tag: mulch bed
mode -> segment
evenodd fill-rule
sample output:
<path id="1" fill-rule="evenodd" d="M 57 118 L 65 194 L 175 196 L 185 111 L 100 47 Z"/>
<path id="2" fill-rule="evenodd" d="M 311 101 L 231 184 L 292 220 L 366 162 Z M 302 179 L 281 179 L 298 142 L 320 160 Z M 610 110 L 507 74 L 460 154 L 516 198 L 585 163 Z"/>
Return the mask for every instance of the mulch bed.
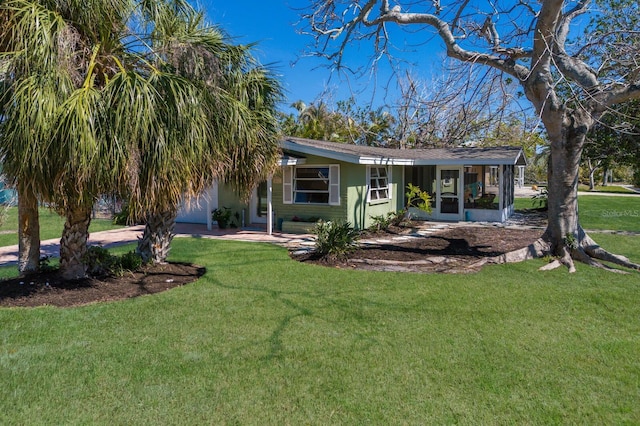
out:
<path id="1" fill-rule="evenodd" d="M 349 253 L 346 258 L 336 259 L 318 258 L 312 253 L 292 255 L 295 260 L 339 268 L 428 273 L 466 273 L 478 271 L 486 259 L 528 246 L 537 240 L 543 233 L 543 229 L 527 229 L 484 226 L 470 226 L 468 227 L 452 227 L 424 237 L 412 239 L 405 242 L 395 241 L 369 245 L 361 244 L 359 248 Z M 400 229 L 389 235 L 375 235 L 377 239 L 391 238 L 404 233 Z"/>
<path id="2" fill-rule="evenodd" d="M 292 255 L 295 260 L 339 268 L 390 271 L 431 273 L 466 273 L 478 271 L 482 265 L 482 260 L 528 246 L 542 235 L 543 229 L 510 228 L 483 226 L 454 227 L 439 231 L 431 235 L 406 241 L 362 245 L 343 259 L 319 259 L 312 253 Z M 180 263 L 168 263 L 163 265 L 147 266 L 136 272 L 128 272 L 121 276 L 116 276 L 68 281 L 63 279 L 55 272 L 40 273 L 21 278 L 17 278 L 0 281 L 0 307 L 33 307 L 47 305 L 61 307 L 81 306 L 93 303 L 120 300 L 160 292 L 195 281 L 205 273 L 205 268 L 196 265 Z M 411 228 L 395 228 L 389 233 L 371 234 L 364 236 L 369 239 L 391 239 L 411 232 Z"/>
<path id="3" fill-rule="evenodd" d="M 205 268 L 196 265 L 180 263 L 168 263 L 162 265 L 146 266 L 135 272 L 128 272 L 120 276 L 112 276 L 100 278 L 89 278 L 69 281 L 61 278 L 57 272 L 40 273 L 21 278 L 9 279 L 0 281 L 0 306 L 9 307 L 33 307 L 47 305 L 61 307 L 81 306 L 97 302 L 102 302 L 118 300 L 161 292 L 196 281 L 200 277 L 205 273 Z"/>

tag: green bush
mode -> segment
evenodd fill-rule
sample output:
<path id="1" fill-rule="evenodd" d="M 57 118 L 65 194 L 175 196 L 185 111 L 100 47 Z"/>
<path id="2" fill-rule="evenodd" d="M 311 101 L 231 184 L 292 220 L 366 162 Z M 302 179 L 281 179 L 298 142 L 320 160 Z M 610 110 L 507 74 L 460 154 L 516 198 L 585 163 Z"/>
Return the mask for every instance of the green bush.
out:
<path id="1" fill-rule="evenodd" d="M 125 202 L 122 206 L 122 207 L 121 211 L 115 214 L 113 218 L 112 223 L 116 225 L 129 225 L 133 224 L 129 216 L 130 215 L 128 202 Z"/>
<path id="2" fill-rule="evenodd" d="M 138 269 L 142 266 L 143 262 L 142 258 L 139 254 L 132 250 L 124 254 L 120 258 L 120 263 L 123 270 L 128 271 L 134 271 Z"/>
<path id="3" fill-rule="evenodd" d="M 88 274 L 93 276 L 116 275 L 121 275 L 127 271 L 134 271 L 140 268 L 143 263 L 141 256 L 133 251 L 129 251 L 121 256 L 112 255 L 108 250 L 100 246 L 90 246 L 83 258 L 83 261 L 87 267 Z"/>
<path id="4" fill-rule="evenodd" d="M 87 266 L 87 270 L 88 274 L 94 276 L 107 275 L 119 272 L 121 269 L 120 259 L 116 256 L 112 255 L 108 250 L 100 246 L 90 246 L 82 259 L 83 263 Z"/>
<path id="5" fill-rule="evenodd" d="M 425 191 L 421 190 L 420 187 L 409 183 L 407 186 L 406 198 L 407 200 L 406 208 L 407 212 L 410 207 L 415 207 L 427 213 L 431 213 L 431 198 L 429 194 Z"/>
<path id="6" fill-rule="evenodd" d="M 369 231 L 374 232 L 386 232 L 392 226 L 399 226 L 405 219 L 405 210 L 399 210 L 401 211 L 389 212 L 385 215 L 370 216 L 372 220 L 372 225 L 369 226 Z"/>
<path id="7" fill-rule="evenodd" d="M 344 256 L 357 247 L 358 233 L 348 222 L 328 221 L 330 222 L 319 222 L 315 227 L 313 231 L 317 235 L 315 247 L 316 254 L 322 257 L 329 257 L 339 258 Z"/>
<path id="8" fill-rule="evenodd" d="M 230 209 L 226 207 L 217 208 L 212 211 L 212 220 L 216 221 L 219 229 L 225 229 L 229 227 L 236 228 L 237 224 L 233 222 L 232 215 L 239 221 L 239 213 L 237 212 L 234 214 Z"/>

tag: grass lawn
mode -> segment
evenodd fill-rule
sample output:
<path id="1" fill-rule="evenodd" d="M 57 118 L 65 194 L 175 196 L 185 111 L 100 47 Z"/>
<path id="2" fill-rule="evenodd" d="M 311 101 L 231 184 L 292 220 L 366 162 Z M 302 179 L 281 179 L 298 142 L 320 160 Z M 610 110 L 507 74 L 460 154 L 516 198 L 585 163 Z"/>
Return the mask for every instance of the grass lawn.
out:
<path id="1" fill-rule="evenodd" d="M 288 258 L 286 250 L 272 245 L 187 238 L 175 239 L 172 260 L 200 263 L 209 270 L 199 282 L 156 295 L 77 308 L 0 309 L 0 424 L 522 424 L 640 424 L 640 281 L 638 273 L 620 276 L 580 265 L 575 275 L 559 269 L 545 273 L 536 271 L 543 261 L 489 267 L 477 274 L 462 275 L 385 273 L 331 269 L 297 263 Z M 601 235 L 603 244 L 640 261 L 640 237 Z"/>
<path id="2" fill-rule="evenodd" d="M 610 185 L 604 186 L 600 185 L 596 185 L 593 191 L 594 192 L 617 193 L 636 193 L 629 189 L 622 186 L 616 185 Z M 590 191 L 590 190 L 588 185 L 579 185 L 579 191 Z"/>
<path id="3" fill-rule="evenodd" d="M 41 240 L 60 238 L 61 236 L 64 224 L 64 219 L 52 210 L 45 208 L 39 209 L 41 234 Z M 0 227 L 0 247 L 18 244 L 18 236 L 17 232 L 18 226 L 18 216 L 17 207 L 9 207 L 6 218 Z M 122 226 L 113 224 L 111 220 L 105 219 L 92 219 L 89 232 L 96 232 L 123 227 Z"/>
<path id="4" fill-rule="evenodd" d="M 579 208 L 580 222 L 585 229 L 594 230 L 616 230 L 636 232 L 640 232 L 640 196 L 636 197 L 624 197 L 592 195 L 579 195 Z M 521 209 L 529 208 L 533 207 L 531 198 L 515 198 L 515 209 Z"/>

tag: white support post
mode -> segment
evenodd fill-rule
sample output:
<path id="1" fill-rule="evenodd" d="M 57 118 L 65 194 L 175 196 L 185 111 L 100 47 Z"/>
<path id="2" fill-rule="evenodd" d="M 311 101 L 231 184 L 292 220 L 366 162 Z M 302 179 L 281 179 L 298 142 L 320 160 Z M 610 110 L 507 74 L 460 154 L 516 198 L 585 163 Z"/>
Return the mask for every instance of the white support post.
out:
<path id="1" fill-rule="evenodd" d="M 210 193 L 207 193 L 206 200 L 207 219 L 206 220 L 207 228 L 208 232 L 212 230 L 212 215 L 211 202 L 211 198 Z"/>
<path id="2" fill-rule="evenodd" d="M 521 188 L 524 186 L 524 180 L 525 166 L 519 165 L 518 168 L 519 173 L 518 174 L 518 187 Z"/>
<path id="3" fill-rule="evenodd" d="M 272 236 L 273 230 L 273 217 L 272 194 L 272 176 L 269 176 L 267 180 L 267 234 Z"/>

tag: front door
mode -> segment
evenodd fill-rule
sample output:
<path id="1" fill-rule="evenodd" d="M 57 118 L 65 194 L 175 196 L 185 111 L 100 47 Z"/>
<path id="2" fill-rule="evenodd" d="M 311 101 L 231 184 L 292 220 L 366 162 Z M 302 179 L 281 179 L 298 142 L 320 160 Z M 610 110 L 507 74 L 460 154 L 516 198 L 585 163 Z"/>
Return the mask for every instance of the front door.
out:
<path id="1" fill-rule="evenodd" d="M 462 168 L 446 167 L 438 168 L 437 197 L 436 207 L 438 211 L 438 218 L 444 220 L 462 220 L 463 214 L 463 203 L 461 191 L 461 184 Z"/>
<path id="2" fill-rule="evenodd" d="M 251 212 L 250 218 L 252 223 L 267 223 L 267 182 L 263 180 L 254 191 L 252 195 L 250 206 Z"/>

